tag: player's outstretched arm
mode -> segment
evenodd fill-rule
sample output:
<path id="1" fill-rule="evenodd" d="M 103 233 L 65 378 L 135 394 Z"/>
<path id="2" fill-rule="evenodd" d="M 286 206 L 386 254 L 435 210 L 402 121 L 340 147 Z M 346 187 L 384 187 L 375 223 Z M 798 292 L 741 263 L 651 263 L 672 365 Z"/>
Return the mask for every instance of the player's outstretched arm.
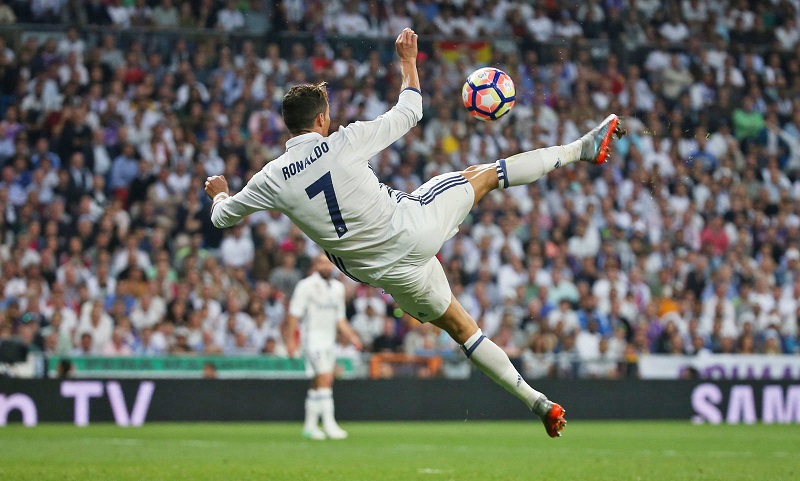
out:
<path id="1" fill-rule="evenodd" d="M 271 208 L 264 196 L 259 194 L 256 182 L 257 173 L 248 183 L 242 191 L 232 197 L 229 193 L 227 182 L 224 176 L 214 176 L 208 177 L 205 186 L 205 191 L 212 200 L 211 215 L 212 224 L 218 228 L 231 227 L 248 215 L 260 210 L 265 210 Z"/>
<path id="2" fill-rule="evenodd" d="M 347 139 L 356 151 L 354 158 L 365 159 L 370 158 L 393 143 L 404 135 L 419 122 L 422 117 L 422 99 L 416 61 L 418 51 L 417 42 L 418 36 L 409 27 L 402 31 L 396 41 L 396 50 L 398 54 L 402 79 L 400 96 L 396 105 L 386 113 L 371 121 L 353 123 L 340 131 Z"/>
<path id="3" fill-rule="evenodd" d="M 416 61 L 418 54 L 418 35 L 413 32 L 410 28 L 406 28 L 401 32 L 396 41 L 396 49 L 400 62 L 401 74 L 402 78 L 401 91 L 409 88 L 416 89 L 419 93 L 421 90 Z"/>

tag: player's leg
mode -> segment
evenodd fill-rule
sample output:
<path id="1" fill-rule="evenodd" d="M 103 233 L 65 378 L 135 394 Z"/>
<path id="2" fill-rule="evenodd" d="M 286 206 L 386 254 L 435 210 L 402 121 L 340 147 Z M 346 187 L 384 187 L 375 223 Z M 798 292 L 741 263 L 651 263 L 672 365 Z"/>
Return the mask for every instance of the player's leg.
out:
<path id="1" fill-rule="evenodd" d="M 539 149 L 514 155 L 491 164 L 483 164 L 470 167 L 461 173 L 470 183 L 474 189 L 476 205 L 488 192 L 497 188 L 506 188 L 517 185 L 523 185 L 531 183 L 559 167 L 580 160 L 602 165 L 607 160 L 612 139 L 624 135 L 618 117 L 612 113 L 599 125 L 578 140 L 569 144 Z"/>
<path id="2" fill-rule="evenodd" d="M 319 393 L 317 387 L 317 377 L 313 377 L 310 388 L 307 392 L 307 396 L 305 400 L 305 416 L 302 436 L 307 439 L 318 440 L 322 440 L 326 439 L 326 435 L 319 427 L 319 423 L 322 413 L 322 405 Z"/>
<path id="3" fill-rule="evenodd" d="M 314 384 L 316 391 L 319 413 L 322 423 L 322 431 L 328 439 L 346 439 L 348 435 L 338 424 L 335 419 L 335 408 L 332 389 L 334 383 L 335 355 L 332 348 L 321 353 L 317 360 L 318 372 L 314 380 Z"/>
<path id="4" fill-rule="evenodd" d="M 551 402 L 541 393 L 530 387 L 522 378 L 512 364 L 505 352 L 483 335 L 475 322 L 453 296 L 443 269 L 437 258 L 431 258 L 423 265 L 400 264 L 381 278 L 381 287 L 392 296 L 399 307 L 418 319 L 423 320 L 434 319 L 430 322 L 444 330 L 461 346 L 469 359 L 480 369 L 496 382 L 519 398 L 543 420 L 549 435 L 556 436 L 563 427 L 563 411 L 560 406 Z M 460 197 L 454 196 L 444 200 L 458 201 Z"/>
<path id="5" fill-rule="evenodd" d="M 513 365 L 504 351 L 488 338 L 484 336 L 474 320 L 453 296 L 450 305 L 442 316 L 430 322 L 444 330 L 460 345 L 471 362 L 498 384 L 519 398 L 536 414 L 542 419 L 548 434 L 552 437 L 558 437 L 566 422 L 564 418 L 565 412 L 561 406 L 548 400 L 546 396 L 528 385 Z"/>
<path id="6" fill-rule="evenodd" d="M 472 166 L 461 173 L 473 187 L 475 204 L 493 189 L 527 184 L 535 181 L 560 166 L 580 160 L 600 164 L 607 160 L 613 136 L 623 135 L 617 116 L 612 114 L 599 125 L 580 139 L 568 145 L 551 147 L 518 154 L 491 164 Z M 446 331 L 455 341 L 459 343 L 470 360 L 492 379 L 519 398 L 541 418 L 549 435 L 553 437 L 558 437 L 565 424 L 563 408 L 529 386 L 518 373 L 504 351 L 483 335 L 475 322 L 452 295 L 450 304 L 441 316 L 430 322 Z"/>
<path id="7" fill-rule="evenodd" d="M 323 440 L 328 437 L 323 430 L 319 428 L 320 418 L 324 419 L 325 408 L 327 408 L 325 399 L 330 392 L 333 381 L 333 376 L 332 372 L 321 372 L 322 367 L 320 361 L 322 354 L 317 351 L 307 351 L 305 358 L 307 375 L 311 376 L 311 381 L 305 402 L 305 417 L 303 430 L 302 434 L 304 438 L 315 440 Z"/>

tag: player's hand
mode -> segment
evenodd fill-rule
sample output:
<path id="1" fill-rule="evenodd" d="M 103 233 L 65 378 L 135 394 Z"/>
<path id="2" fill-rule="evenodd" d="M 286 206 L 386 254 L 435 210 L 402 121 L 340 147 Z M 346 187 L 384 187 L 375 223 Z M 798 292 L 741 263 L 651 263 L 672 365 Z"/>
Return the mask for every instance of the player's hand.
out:
<path id="1" fill-rule="evenodd" d="M 416 60 L 418 51 L 417 41 L 418 37 L 411 28 L 405 28 L 399 35 L 396 41 L 396 50 L 401 61 Z"/>
<path id="2" fill-rule="evenodd" d="M 228 194 L 228 185 L 226 180 L 224 176 L 212 176 L 208 177 L 205 183 L 205 191 L 208 196 L 212 199 L 218 194 L 222 192 Z"/>

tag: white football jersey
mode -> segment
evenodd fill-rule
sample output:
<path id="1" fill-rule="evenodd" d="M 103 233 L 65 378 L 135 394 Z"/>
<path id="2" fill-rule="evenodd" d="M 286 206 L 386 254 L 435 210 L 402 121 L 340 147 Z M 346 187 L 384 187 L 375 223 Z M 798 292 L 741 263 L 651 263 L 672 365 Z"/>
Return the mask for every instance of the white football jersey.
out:
<path id="1" fill-rule="evenodd" d="M 260 210 L 271 209 L 281 211 L 325 251 L 341 271 L 355 279 L 351 269 L 366 275 L 365 282 L 377 279 L 406 255 L 417 241 L 413 233 L 400 224 L 394 214 L 400 201 L 414 201 L 407 194 L 393 190 L 380 182 L 369 164 L 371 158 L 407 133 L 422 117 L 422 95 L 414 89 L 406 89 L 400 94 L 398 103 L 390 110 L 373 121 L 352 123 L 325 137 L 315 132 L 292 137 L 286 144 L 286 153 L 269 163 L 250 179 L 241 192 L 216 203 L 211 214 L 213 224 L 219 228 L 232 226 L 245 216 Z"/>
<path id="2" fill-rule="evenodd" d="M 345 287 L 341 282 L 335 279 L 324 280 L 317 272 L 297 283 L 290 302 L 289 313 L 300 320 L 300 340 L 306 352 L 331 348 L 335 345 L 338 321 L 345 319 Z"/>

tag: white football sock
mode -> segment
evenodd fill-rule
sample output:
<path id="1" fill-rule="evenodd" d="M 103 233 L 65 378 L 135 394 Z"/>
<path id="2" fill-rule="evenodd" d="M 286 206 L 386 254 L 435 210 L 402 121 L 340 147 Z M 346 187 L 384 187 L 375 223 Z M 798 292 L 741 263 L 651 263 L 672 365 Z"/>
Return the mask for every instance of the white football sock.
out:
<path id="1" fill-rule="evenodd" d="M 340 428 L 339 427 L 335 420 L 334 411 L 334 402 L 331 388 L 321 388 L 317 390 L 320 407 L 323 428 L 327 430 L 331 429 L 335 430 Z"/>
<path id="2" fill-rule="evenodd" d="M 564 165 L 580 160 L 583 144 L 581 139 L 566 145 L 544 148 L 513 155 L 507 158 L 496 161 L 496 166 L 500 189 L 512 186 L 530 184 L 548 173 Z"/>
<path id="3" fill-rule="evenodd" d="M 309 389 L 307 392 L 307 396 L 305 402 L 305 416 L 304 431 L 312 431 L 318 429 L 318 425 L 321 412 L 317 390 L 313 389 Z"/>
<path id="4" fill-rule="evenodd" d="M 532 410 L 537 414 L 541 416 L 547 399 L 545 395 L 535 390 L 526 383 L 511 362 L 505 352 L 492 341 L 483 335 L 479 328 L 464 344 L 462 348 L 471 362 L 498 384 L 519 398 Z"/>

